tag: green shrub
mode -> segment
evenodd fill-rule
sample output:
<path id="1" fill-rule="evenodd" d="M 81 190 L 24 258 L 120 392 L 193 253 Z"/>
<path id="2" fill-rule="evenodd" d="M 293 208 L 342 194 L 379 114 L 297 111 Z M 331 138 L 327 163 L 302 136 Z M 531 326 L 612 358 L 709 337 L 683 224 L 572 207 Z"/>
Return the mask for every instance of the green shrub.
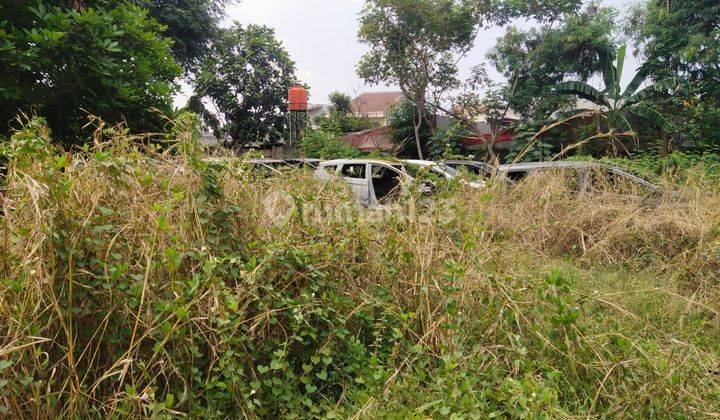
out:
<path id="1" fill-rule="evenodd" d="M 512 188 L 499 182 L 481 192 L 457 185 L 438 203 L 411 194 L 393 212 L 358 210 L 345 184 L 319 182 L 303 170 L 263 179 L 230 158 L 224 163 L 202 160 L 191 117 L 173 123 L 175 145 L 164 149 L 144 145 L 113 127 L 96 133 L 97 146 L 71 155 L 50 147 L 50 132 L 35 119 L 2 147 L 8 162 L 0 232 L 2 359 L 0 363 L 0 410 L 12 417 L 456 417 L 698 417 L 720 411 L 718 297 L 720 195 L 712 190 L 689 190 L 687 205 L 656 207 L 611 195 L 587 198 L 570 192 L 555 178 L 532 178 Z"/>
<path id="2" fill-rule="evenodd" d="M 331 131 L 315 130 L 310 130 L 304 134 L 300 144 L 300 150 L 304 156 L 324 159 L 347 158 L 356 158 L 361 156 L 362 154 L 359 150 L 345 143 L 339 134 Z"/>

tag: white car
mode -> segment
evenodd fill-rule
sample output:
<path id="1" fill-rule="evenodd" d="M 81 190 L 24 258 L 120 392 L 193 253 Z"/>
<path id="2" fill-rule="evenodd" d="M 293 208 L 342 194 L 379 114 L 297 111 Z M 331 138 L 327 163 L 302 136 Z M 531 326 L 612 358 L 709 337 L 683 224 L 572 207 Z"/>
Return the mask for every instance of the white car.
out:
<path id="1" fill-rule="evenodd" d="M 402 163 L 381 160 L 363 159 L 339 159 L 335 160 L 324 161 L 319 164 L 315 174 L 318 179 L 327 180 L 333 177 L 339 177 L 350 186 L 355 196 L 356 202 L 361 205 L 370 208 L 397 200 L 413 182 L 414 178 L 407 173 Z M 422 182 L 419 186 L 419 191 L 424 194 L 430 194 L 433 190 L 435 185 L 430 182 Z"/>

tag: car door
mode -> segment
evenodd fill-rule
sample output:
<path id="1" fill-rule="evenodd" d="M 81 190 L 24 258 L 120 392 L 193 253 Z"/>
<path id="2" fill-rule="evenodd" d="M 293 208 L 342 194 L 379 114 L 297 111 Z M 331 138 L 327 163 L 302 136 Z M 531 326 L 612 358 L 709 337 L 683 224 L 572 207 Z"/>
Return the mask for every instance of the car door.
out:
<path id="1" fill-rule="evenodd" d="M 400 196 L 402 188 L 402 183 L 407 176 L 398 168 L 378 163 L 371 163 L 368 170 L 370 194 L 369 197 L 371 205 L 378 204 L 384 204 L 390 202 L 396 201 Z"/>
<path id="2" fill-rule="evenodd" d="M 371 202 L 368 175 L 367 163 L 344 163 L 339 169 L 339 174 L 343 179 L 351 188 L 355 197 L 356 202 L 364 206 L 370 206 Z"/>

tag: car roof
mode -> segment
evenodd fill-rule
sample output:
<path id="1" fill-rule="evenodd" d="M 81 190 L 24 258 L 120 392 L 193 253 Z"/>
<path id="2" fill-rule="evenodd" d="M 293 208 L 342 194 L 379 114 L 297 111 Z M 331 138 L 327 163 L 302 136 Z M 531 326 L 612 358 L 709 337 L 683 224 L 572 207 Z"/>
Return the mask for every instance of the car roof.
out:
<path id="1" fill-rule="evenodd" d="M 610 168 L 612 166 L 596 162 L 578 161 L 552 161 L 550 162 L 528 162 L 509 164 L 501 165 L 497 168 L 501 171 L 526 171 L 539 169 L 558 168 L 581 168 L 604 167 Z"/>
<path id="2" fill-rule="evenodd" d="M 561 169 L 568 168 L 602 168 L 616 173 L 620 173 L 629 178 L 652 189 L 658 189 L 658 186 L 642 178 L 627 171 L 620 167 L 600 162 L 578 161 L 554 161 L 550 162 L 530 162 L 511 164 L 501 165 L 497 168 L 501 172 L 521 172 L 545 169 L 552 169 L 557 168 Z"/>
<path id="3" fill-rule="evenodd" d="M 389 161 L 374 159 L 336 159 L 324 161 L 319 166 L 332 166 L 344 164 L 361 164 L 372 163 L 393 166 L 403 165 L 399 162 Z"/>
<path id="4" fill-rule="evenodd" d="M 434 166 L 440 164 L 437 162 L 428 160 L 410 159 L 403 159 L 402 162 L 410 164 L 413 164 L 421 166 Z"/>
<path id="5" fill-rule="evenodd" d="M 284 163 L 284 160 L 274 159 L 257 158 L 253 159 L 242 159 L 238 157 L 228 156 L 220 156 L 218 157 L 208 157 L 203 159 L 204 161 L 214 163 L 233 162 L 249 163 L 253 164 L 270 163 Z"/>
<path id="6" fill-rule="evenodd" d="M 493 166 L 486 162 L 471 160 L 444 160 L 443 163 L 448 164 L 456 164 L 473 165 L 487 167 Z"/>
<path id="7" fill-rule="evenodd" d="M 260 164 L 275 163 L 285 163 L 285 161 L 278 159 L 272 159 L 258 158 L 256 159 L 249 159 L 243 160 L 243 163 L 256 163 Z"/>

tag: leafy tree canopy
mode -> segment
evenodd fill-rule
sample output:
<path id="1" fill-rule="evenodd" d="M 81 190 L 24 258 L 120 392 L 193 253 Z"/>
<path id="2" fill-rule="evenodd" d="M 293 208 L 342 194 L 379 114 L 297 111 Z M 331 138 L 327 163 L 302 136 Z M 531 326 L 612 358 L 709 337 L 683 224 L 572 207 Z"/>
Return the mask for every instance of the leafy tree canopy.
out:
<path id="1" fill-rule="evenodd" d="M 397 84 L 405 95 L 417 108 L 414 125 L 414 136 L 419 157 L 423 157 L 420 133 L 425 107 L 426 96 L 429 91 L 442 92 L 457 86 L 457 71 L 455 55 L 466 50 L 472 45 L 477 28 L 480 24 L 478 2 L 471 0 L 368 0 L 361 14 L 359 40 L 369 46 L 370 51 L 363 56 L 358 66 L 358 74 L 369 84 Z"/>
<path id="2" fill-rule="evenodd" d="M 678 85 L 670 97 L 653 98 L 666 115 L 672 116 L 672 121 L 675 126 L 676 145 L 681 148 L 709 150 L 717 150 L 720 146 L 720 134 L 717 117 L 720 113 L 720 3 L 716 0 L 648 0 L 636 7 L 631 14 L 627 30 L 635 39 L 640 55 L 645 59 L 649 77 L 657 81 L 672 77 L 677 79 Z"/>
<path id="3" fill-rule="evenodd" d="M 564 97 L 553 92 L 553 85 L 571 77 L 586 81 L 595 74 L 601 73 L 603 69 L 602 57 L 611 56 L 616 49 L 613 31 L 616 12 L 612 9 L 591 4 L 578 14 L 567 15 L 560 27 L 543 26 L 539 29 L 521 30 L 512 26 L 488 54 L 488 58 L 496 68 L 508 81 L 506 94 L 512 109 L 523 116 L 536 119 L 546 117 L 565 103 Z"/>
<path id="4" fill-rule="evenodd" d="M 27 6 L 34 6 L 42 2 L 46 7 L 55 6 L 61 6 L 75 9 L 79 11 L 89 8 L 98 8 L 111 9 L 128 4 L 133 4 L 147 11 L 148 16 L 164 26 L 163 35 L 173 40 L 171 49 L 174 57 L 186 70 L 191 70 L 201 59 L 218 30 L 218 24 L 224 16 L 224 7 L 234 0 L 65 0 L 51 1 L 13 0 L 2 0 L 2 3 L 8 3 L 7 10 L 3 10 L 3 17 L 8 12 L 12 13 L 12 8 L 18 8 L 22 16 L 27 19 L 32 17 L 22 12 Z M 13 15 L 11 21 L 17 19 L 19 15 Z"/>
<path id="5" fill-rule="evenodd" d="M 215 135 L 228 139 L 229 146 L 238 147 L 248 143 L 276 141 L 283 137 L 286 126 L 287 105 L 285 101 L 287 91 L 296 81 L 294 63 L 280 42 L 275 37 L 274 30 L 265 26 L 251 25 L 244 27 L 236 23 L 232 28 L 221 30 L 201 66 L 196 81 L 196 95 L 200 98 L 205 98 L 213 103 L 221 117 L 215 129 Z"/>
<path id="6" fill-rule="evenodd" d="M 332 107 L 333 111 L 337 112 L 341 116 L 347 116 L 351 111 L 351 103 L 352 101 L 349 95 L 336 91 L 331 93 L 328 97 Z"/>
<path id="7" fill-rule="evenodd" d="M 213 39 L 217 35 L 218 25 L 224 14 L 224 7 L 230 0 L 131 0 L 134 4 L 147 10 L 150 17 L 167 27 L 163 34 L 173 40 L 172 51 L 175 58 L 186 70 L 190 70 L 196 66 L 204 55 Z M 118 0 L 109 0 L 109 2 L 118 3 Z"/>
<path id="8" fill-rule="evenodd" d="M 369 0 L 363 10 L 360 21 L 359 39 L 370 47 L 370 51 L 362 59 L 358 67 L 358 74 L 369 83 L 381 83 L 386 82 L 398 84 L 412 101 L 429 86 L 440 88 L 453 84 L 453 78 L 456 70 L 451 53 L 460 51 L 472 44 L 476 27 L 478 23 L 476 2 L 467 0 Z"/>
<path id="9" fill-rule="evenodd" d="M 126 121 L 132 130 L 155 131 L 162 128 L 162 120 L 150 110 L 154 108 L 165 113 L 172 113 L 171 98 L 175 90 L 174 80 L 182 72 L 170 53 L 171 40 L 161 36 L 163 27 L 147 16 L 147 12 L 135 6 L 127 4 L 111 9 L 98 8 L 46 7 L 42 2 L 34 4 L 4 0 L 0 5 L 0 15 L 11 19 L 0 20 L 0 93 L 0 134 L 9 132 L 9 123 L 19 112 L 34 113 L 44 116 L 57 137 L 68 143 L 82 142 L 87 111 L 111 123 Z"/>
<path id="10" fill-rule="evenodd" d="M 481 14 L 484 18 L 484 21 L 491 24 L 506 24 L 513 19 L 520 18 L 530 18 L 542 23 L 550 22 L 555 20 L 560 16 L 574 13 L 582 6 L 583 0 L 493 0 L 491 1 L 480 2 Z"/>
<path id="11" fill-rule="evenodd" d="M 631 30 L 634 34 L 651 73 L 657 79 L 679 76 L 696 85 L 701 95 L 720 98 L 720 3 L 716 0 L 649 0 L 637 8 L 630 19 Z"/>

